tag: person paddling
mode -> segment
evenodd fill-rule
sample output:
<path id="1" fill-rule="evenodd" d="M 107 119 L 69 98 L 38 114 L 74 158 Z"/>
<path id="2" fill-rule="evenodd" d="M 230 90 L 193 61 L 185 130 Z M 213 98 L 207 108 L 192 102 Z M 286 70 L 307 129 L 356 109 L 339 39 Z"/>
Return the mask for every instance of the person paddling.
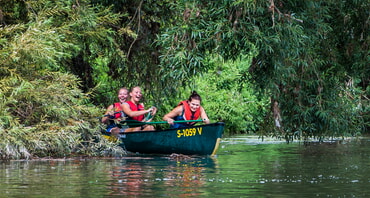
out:
<path id="1" fill-rule="evenodd" d="M 142 95 L 141 88 L 138 86 L 132 88 L 129 94 L 130 96 L 130 100 L 120 106 L 122 107 L 124 113 L 128 116 L 128 120 L 133 120 L 149 122 L 151 121 L 153 117 L 156 113 L 157 109 L 156 107 L 152 107 L 146 110 L 145 109 L 144 104 L 140 102 L 142 98 Z M 134 127 L 126 129 L 125 132 L 140 131 L 144 131 L 155 130 L 154 126 L 150 125 L 145 125 L 138 127 Z M 148 114 L 146 113 L 151 113 L 151 117 L 149 120 L 145 120 L 145 114 Z"/>
<path id="2" fill-rule="evenodd" d="M 123 87 L 118 90 L 118 96 L 119 102 L 113 104 L 109 106 L 108 107 L 104 116 L 101 121 L 103 123 L 107 124 L 106 132 L 111 133 L 116 136 L 121 132 L 124 132 L 127 128 L 128 127 L 119 128 L 117 124 L 117 122 L 118 122 L 126 118 L 126 116 L 121 107 L 121 104 L 125 103 L 128 97 L 128 89 L 124 87 Z"/>
<path id="3" fill-rule="evenodd" d="M 201 118 L 205 124 L 209 124 L 210 122 L 206 113 L 204 109 L 201 105 L 201 98 L 199 94 L 195 91 L 193 91 L 188 100 L 182 101 L 170 112 L 163 117 L 163 120 L 168 122 L 171 126 L 171 128 L 175 128 L 186 127 L 191 126 L 195 124 L 195 122 L 181 123 L 174 123 L 174 121 L 183 120 L 197 120 Z"/>

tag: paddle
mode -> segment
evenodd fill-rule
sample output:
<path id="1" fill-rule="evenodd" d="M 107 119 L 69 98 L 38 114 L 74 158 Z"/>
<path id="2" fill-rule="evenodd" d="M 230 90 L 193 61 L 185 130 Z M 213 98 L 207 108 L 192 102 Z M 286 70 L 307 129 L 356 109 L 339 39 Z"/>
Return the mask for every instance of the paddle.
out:
<path id="1" fill-rule="evenodd" d="M 144 125 L 149 124 L 149 125 L 154 124 L 165 124 L 169 122 L 165 121 L 149 122 L 143 122 L 135 120 L 123 120 L 119 122 L 121 123 L 117 125 L 120 127 L 121 127 L 121 126 L 126 124 L 130 127 L 135 127 Z M 180 120 L 178 121 L 174 121 L 174 123 L 178 123 L 193 122 L 201 122 L 204 120 Z"/>
<path id="2" fill-rule="evenodd" d="M 106 114 L 104 115 L 103 115 L 99 117 L 96 118 L 101 118 L 110 116 L 112 115 Z M 119 112 L 114 112 L 114 114 L 119 113 L 121 113 L 121 111 L 117 111 Z"/>

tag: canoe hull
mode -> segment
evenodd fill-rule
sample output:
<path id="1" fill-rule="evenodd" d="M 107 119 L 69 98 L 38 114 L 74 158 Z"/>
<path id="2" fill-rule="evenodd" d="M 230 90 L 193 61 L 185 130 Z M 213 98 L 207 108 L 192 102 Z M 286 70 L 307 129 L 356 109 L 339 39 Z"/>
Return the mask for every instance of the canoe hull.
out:
<path id="1" fill-rule="evenodd" d="M 175 153 L 189 155 L 215 155 L 224 130 L 224 123 L 220 122 L 210 124 L 194 126 L 185 128 L 171 129 L 160 131 L 140 131 L 120 134 L 121 146 L 128 151 L 134 152 L 145 153 L 170 154 Z"/>

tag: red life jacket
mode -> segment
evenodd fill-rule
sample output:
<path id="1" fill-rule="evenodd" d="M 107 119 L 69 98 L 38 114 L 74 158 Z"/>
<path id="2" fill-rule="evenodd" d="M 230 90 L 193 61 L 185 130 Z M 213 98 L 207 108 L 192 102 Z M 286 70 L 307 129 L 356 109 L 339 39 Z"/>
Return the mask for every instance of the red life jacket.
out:
<path id="1" fill-rule="evenodd" d="M 116 119 L 122 117 L 123 117 L 124 114 L 122 109 L 121 107 L 121 103 L 119 102 L 117 103 L 115 103 L 113 104 L 114 108 L 114 113 L 115 111 L 114 115 L 114 119 Z"/>
<path id="2" fill-rule="evenodd" d="M 199 119 L 200 115 L 200 111 L 201 107 L 200 107 L 195 111 L 197 112 L 192 112 L 190 108 L 189 104 L 187 100 L 183 101 L 181 101 L 178 105 L 178 106 L 183 105 L 183 116 L 184 120 L 195 120 Z"/>
<path id="3" fill-rule="evenodd" d="M 139 104 L 137 105 L 131 101 L 128 101 L 125 103 L 129 104 L 131 110 L 134 111 L 139 111 L 144 110 L 144 109 L 143 105 Z M 135 120 L 140 121 L 144 120 L 144 117 L 146 116 L 142 115 L 140 116 L 135 117 L 131 117 L 129 118 Z"/>

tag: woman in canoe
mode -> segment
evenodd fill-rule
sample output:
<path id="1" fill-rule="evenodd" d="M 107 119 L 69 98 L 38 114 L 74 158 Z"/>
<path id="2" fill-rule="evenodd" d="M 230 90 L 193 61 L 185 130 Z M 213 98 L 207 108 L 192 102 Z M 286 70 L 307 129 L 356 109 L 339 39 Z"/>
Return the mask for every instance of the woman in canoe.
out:
<path id="1" fill-rule="evenodd" d="M 185 120 L 195 120 L 202 119 L 204 124 L 209 124 L 210 122 L 206 113 L 204 109 L 201 105 L 201 98 L 199 94 L 195 91 L 193 91 L 188 100 L 182 101 L 170 112 L 163 117 L 163 120 L 168 122 L 171 126 L 171 128 L 175 128 L 191 126 L 195 124 L 195 122 L 181 123 L 174 123 L 174 121 Z"/>
<path id="2" fill-rule="evenodd" d="M 106 133 L 107 132 L 111 133 L 116 136 L 121 132 L 124 132 L 126 128 L 119 128 L 116 123 L 117 122 L 122 121 L 120 120 L 125 119 L 126 116 L 121 107 L 122 104 L 125 103 L 128 97 L 128 89 L 124 87 L 123 87 L 118 90 L 118 96 L 119 102 L 113 104 L 108 107 L 104 116 L 101 121 L 107 125 Z"/>
<path id="3" fill-rule="evenodd" d="M 132 88 L 129 94 L 130 96 L 130 100 L 120 106 L 122 107 L 124 113 L 128 116 L 128 120 L 135 120 L 139 121 L 150 122 L 155 114 L 157 110 L 156 107 L 152 107 L 146 110 L 145 109 L 144 104 L 140 102 L 142 98 L 142 95 L 141 88 L 137 86 Z M 144 131 L 155 130 L 153 126 L 151 125 L 145 125 L 138 127 L 134 127 L 126 129 L 125 132 L 140 131 Z M 150 113 L 152 118 L 147 120 L 145 120 L 145 114 L 148 114 L 146 113 Z"/>

